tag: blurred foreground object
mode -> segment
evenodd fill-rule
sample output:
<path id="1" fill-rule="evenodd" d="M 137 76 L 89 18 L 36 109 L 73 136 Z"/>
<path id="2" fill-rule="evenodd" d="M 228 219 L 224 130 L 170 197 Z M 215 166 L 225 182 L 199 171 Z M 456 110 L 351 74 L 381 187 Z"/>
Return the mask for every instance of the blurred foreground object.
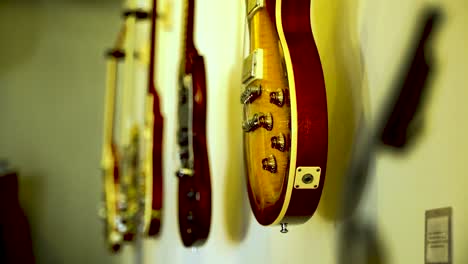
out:
<path id="1" fill-rule="evenodd" d="M 426 9 L 423 14 L 414 37 L 413 45 L 408 52 L 405 59 L 400 72 L 389 91 L 384 104 L 380 107 L 375 124 L 364 124 L 357 139 L 345 182 L 343 199 L 341 204 L 343 216 L 348 217 L 340 231 L 338 243 L 339 249 L 338 263 L 342 264 L 357 263 L 386 263 L 385 254 L 374 223 L 366 224 L 356 211 L 359 205 L 369 179 L 368 169 L 370 161 L 376 153 L 376 149 L 382 143 L 387 146 L 402 149 L 414 141 L 414 137 L 422 126 L 416 122 L 421 120 L 420 112 L 427 86 L 428 80 L 431 74 L 432 54 L 429 44 L 432 31 L 440 23 L 441 13 L 440 9 Z"/>
<path id="2" fill-rule="evenodd" d="M 0 263 L 5 264 L 10 264 L 17 263 L 26 264 L 35 263 L 32 248 L 32 244 L 29 225 L 26 217 L 20 206 L 18 196 L 18 174 L 9 168 L 8 163 L 0 161 Z"/>

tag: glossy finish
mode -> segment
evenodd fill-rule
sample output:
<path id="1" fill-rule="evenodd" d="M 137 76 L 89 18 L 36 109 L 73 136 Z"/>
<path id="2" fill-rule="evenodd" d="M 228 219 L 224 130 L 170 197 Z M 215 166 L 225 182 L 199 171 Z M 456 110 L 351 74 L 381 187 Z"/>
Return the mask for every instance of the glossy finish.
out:
<path id="1" fill-rule="evenodd" d="M 289 1 L 283 0 L 281 7 L 282 23 L 287 44 L 289 48 L 291 62 L 294 70 L 295 88 L 296 93 L 298 129 L 296 167 L 316 166 L 321 168 L 321 177 L 318 189 L 293 190 L 289 206 L 284 220 L 292 223 L 305 221 L 312 216 L 318 206 L 324 185 L 327 165 L 328 143 L 328 120 L 326 90 L 321 63 L 310 23 L 310 8 L 311 2 L 306 0 Z"/>
<path id="2" fill-rule="evenodd" d="M 251 85 L 262 86 L 262 95 L 250 104 L 244 104 L 244 121 L 256 113 L 271 113 L 274 121 L 271 130 L 261 129 L 244 133 L 244 148 L 247 167 L 248 191 L 252 209 L 258 221 L 263 225 L 304 222 L 313 215 L 319 202 L 324 183 L 327 160 L 328 138 L 327 109 L 326 93 L 320 60 L 310 26 L 310 1 L 304 0 L 265 0 L 264 6 L 256 11 L 249 20 L 250 38 L 250 52 L 260 49 L 264 51 L 263 64 L 263 77 L 250 83 L 244 83 L 246 89 Z M 318 188 L 297 189 L 293 187 L 297 167 L 321 167 L 321 176 Z M 279 141 L 278 135 L 282 135 Z"/>
<path id="3" fill-rule="evenodd" d="M 193 34 L 194 12 L 195 5 L 194 0 L 188 0 L 186 8 L 186 27 L 183 55 L 181 64 L 178 113 L 179 117 L 178 132 L 178 139 L 180 150 L 181 169 L 176 173 L 179 177 L 178 207 L 179 225 L 180 233 L 183 243 L 186 247 L 204 244 L 209 234 L 211 219 L 211 184 L 206 135 L 206 126 L 207 98 L 205 68 L 204 59 L 198 53 L 193 42 Z"/>
<path id="4" fill-rule="evenodd" d="M 291 109 L 289 103 L 279 107 L 271 102 L 270 93 L 288 89 L 287 78 L 284 74 L 286 70 L 282 61 L 282 51 L 278 45 L 279 39 L 274 21 L 274 13 L 267 12 L 270 7 L 274 10 L 274 1 L 265 1 L 262 7 L 256 10 L 249 20 L 250 40 L 250 55 L 244 62 L 244 72 L 253 72 L 246 67 L 255 68 L 249 65 L 256 65 L 254 77 L 249 79 L 244 77 L 244 91 L 257 87 L 261 87 L 261 95 L 249 103 L 244 103 L 243 127 L 244 132 L 244 147 L 248 179 L 249 196 L 252 208 L 257 219 L 262 224 L 267 225 L 272 224 L 280 212 L 284 199 L 281 191 L 287 184 L 290 152 L 290 148 L 280 151 L 271 147 L 271 138 L 281 134 L 290 136 Z M 256 63 L 251 63 L 251 58 L 255 58 Z"/>

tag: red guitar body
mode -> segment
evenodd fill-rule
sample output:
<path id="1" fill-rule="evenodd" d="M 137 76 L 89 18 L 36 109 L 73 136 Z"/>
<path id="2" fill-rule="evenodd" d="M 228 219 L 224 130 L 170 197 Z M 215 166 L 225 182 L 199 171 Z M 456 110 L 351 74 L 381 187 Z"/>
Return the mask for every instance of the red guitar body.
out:
<path id="1" fill-rule="evenodd" d="M 179 178 L 179 186 L 178 199 L 179 209 L 178 213 L 180 234 L 185 247 L 200 245 L 205 242 L 209 234 L 211 222 L 211 189 L 210 170 L 208 157 L 206 131 L 207 96 L 205 68 L 204 60 L 195 47 L 193 40 L 194 0 L 188 0 L 188 6 L 184 56 L 181 63 L 178 115 L 179 119 L 178 128 L 178 142 L 180 150 L 180 159 L 181 167 L 176 174 Z"/>
<path id="2" fill-rule="evenodd" d="M 325 180 L 328 150 L 328 117 L 326 92 L 321 62 L 315 42 L 311 26 L 310 8 L 311 0 L 297 0 L 293 1 L 283 0 L 281 5 L 282 21 L 285 38 L 289 49 L 296 87 L 297 114 L 298 118 L 297 152 L 296 167 L 308 166 L 312 163 L 321 167 L 321 177 L 318 189 L 293 189 L 289 206 L 286 212 L 285 222 L 303 222 L 309 219 L 314 213 L 319 203 Z"/>

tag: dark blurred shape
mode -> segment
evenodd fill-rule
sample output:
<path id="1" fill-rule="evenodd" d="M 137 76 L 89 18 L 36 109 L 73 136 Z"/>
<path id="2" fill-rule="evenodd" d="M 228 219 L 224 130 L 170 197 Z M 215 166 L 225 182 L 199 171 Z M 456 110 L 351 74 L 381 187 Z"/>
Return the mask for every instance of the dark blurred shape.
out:
<path id="1" fill-rule="evenodd" d="M 15 263 L 28 264 L 35 263 L 32 247 L 32 243 L 28 221 L 22 209 L 21 209 L 18 197 L 18 178 L 17 173 L 11 170 L 5 162 L 0 162 L 0 263 L 5 264 L 11 264 Z"/>
<path id="2" fill-rule="evenodd" d="M 381 141 L 386 145 L 399 148 L 405 146 L 407 142 L 419 132 L 422 127 L 422 116 L 417 116 L 420 112 L 419 110 L 427 92 L 427 86 L 428 77 L 431 73 L 432 57 L 432 52 L 427 46 L 433 29 L 439 24 L 441 16 L 438 10 L 434 9 L 428 11 L 424 19 L 421 24 L 421 30 L 415 38 L 413 47 L 414 51 L 410 52 L 408 56 L 407 63 L 402 70 L 401 79 L 396 81 L 396 90 L 400 89 L 399 95 L 381 135 Z"/>
<path id="3" fill-rule="evenodd" d="M 415 128 L 414 122 L 415 116 L 420 110 L 424 96 L 427 91 L 427 82 L 433 73 L 431 69 L 430 50 L 426 48 L 430 40 L 431 34 L 441 19 L 441 10 L 437 8 L 425 9 L 422 15 L 422 19 L 418 21 L 418 25 L 413 42 L 415 47 L 406 54 L 405 64 L 401 66 L 400 73 L 395 80 L 377 114 L 376 124 L 368 125 L 364 124 L 355 142 L 352 156 L 344 183 L 341 211 L 342 215 L 346 217 L 339 234 L 338 245 L 339 255 L 337 259 L 339 264 L 370 263 L 386 263 L 384 243 L 378 236 L 375 223 L 366 223 L 356 211 L 360 204 L 366 186 L 370 179 L 368 171 L 370 162 L 373 158 L 380 143 L 393 147 L 407 147 L 409 142 L 414 142 Z"/>

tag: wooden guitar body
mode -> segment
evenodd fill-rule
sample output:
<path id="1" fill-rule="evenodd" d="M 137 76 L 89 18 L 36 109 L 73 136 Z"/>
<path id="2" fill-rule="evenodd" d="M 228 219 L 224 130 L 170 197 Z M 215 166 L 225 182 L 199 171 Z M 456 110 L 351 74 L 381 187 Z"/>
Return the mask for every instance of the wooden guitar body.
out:
<path id="1" fill-rule="evenodd" d="M 244 90 L 240 100 L 244 105 L 244 147 L 247 170 L 248 193 L 252 209 L 256 218 L 260 224 L 267 225 L 305 222 L 313 215 L 318 205 L 324 184 L 326 172 L 328 144 L 328 122 L 326 93 L 321 63 L 312 32 L 310 20 L 310 0 L 247 0 L 247 7 L 250 35 L 250 54 L 244 62 L 243 80 Z M 285 227 L 282 232 L 288 232 Z"/>
<path id="2" fill-rule="evenodd" d="M 206 129 L 207 95 L 205 65 L 203 57 L 199 54 L 194 44 L 193 37 L 194 18 L 195 0 L 185 0 L 185 31 L 183 38 L 182 60 L 180 66 L 178 99 L 178 130 L 177 138 L 179 147 L 180 169 L 175 173 L 179 178 L 178 205 L 179 229 L 183 244 L 187 247 L 203 245 L 209 234 L 211 222 L 211 188 L 210 171 L 207 148 Z"/>
<path id="3" fill-rule="evenodd" d="M 178 205 L 179 227 L 182 240 L 185 246 L 198 246 L 204 243 L 208 237 L 211 223 L 211 189 L 210 170 L 208 157 L 206 133 L 206 101 L 207 95 L 204 59 L 193 48 L 186 59 L 184 71 L 180 78 L 179 103 L 179 123 L 178 140 L 180 151 L 181 168 L 177 173 L 179 179 Z"/>

